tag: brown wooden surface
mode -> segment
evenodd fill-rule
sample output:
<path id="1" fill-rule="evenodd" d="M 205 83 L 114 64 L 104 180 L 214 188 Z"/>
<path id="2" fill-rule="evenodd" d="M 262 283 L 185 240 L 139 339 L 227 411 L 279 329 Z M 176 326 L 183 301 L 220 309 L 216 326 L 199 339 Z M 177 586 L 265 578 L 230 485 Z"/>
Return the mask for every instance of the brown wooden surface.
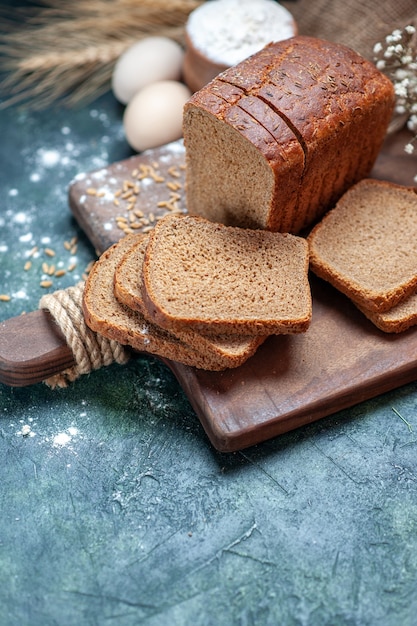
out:
<path id="1" fill-rule="evenodd" d="M 256 354 L 238 369 L 217 373 L 194 370 L 174 363 L 172 368 L 191 402 L 214 446 L 221 451 L 231 451 L 244 448 L 336 412 L 411 381 L 417 377 L 417 332 L 412 329 L 399 335 L 384 334 L 375 327 L 341 294 L 323 282 L 312 278 L 313 298 L 313 321 L 307 333 L 300 335 L 270 337 L 258 350 Z"/>
<path id="2" fill-rule="evenodd" d="M 0 323 L 0 382 L 8 385 L 17 387 L 30 385 L 41 381 L 72 366 L 74 362 L 72 352 L 66 343 L 63 335 L 48 312 L 44 310 L 39 310 L 15 317 Z"/>
<path id="3" fill-rule="evenodd" d="M 180 382 L 214 446 L 221 451 L 231 451 L 244 448 L 331 414 L 416 379 L 417 375 L 417 332 L 413 329 L 399 335 L 387 335 L 378 330 L 342 295 L 328 285 L 312 277 L 313 303 L 313 320 L 309 331 L 303 335 L 270 337 L 251 359 L 239 368 L 220 373 L 207 372 L 165 361 Z M 39 381 L 71 365 L 72 358 L 62 336 L 46 313 L 38 311 L 3 323 L 0 327 L 0 381 L 19 386 Z M 160 161 L 161 169 L 183 163 L 183 151 L 163 148 L 111 166 L 94 177 L 94 173 L 72 184 L 69 195 L 71 210 L 100 253 L 123 234 L 116 226 L 115 217 L 122 212 L 110 199 L 112 194 L 139 164 Z M 404 132 L 388 138 L 373 173 L 375 177 L 411 186 L 417 169 L 416 159 L 404 153 L 403 147 L 409 136 Z M 158 199 L 166 195 L 165 183 L 152 183 L 143 188 L 138 205 L 144 213 L 154 212 Z M 107 201 L 89 195 L 85 192 L 95 181 L 105 189 Z"/>

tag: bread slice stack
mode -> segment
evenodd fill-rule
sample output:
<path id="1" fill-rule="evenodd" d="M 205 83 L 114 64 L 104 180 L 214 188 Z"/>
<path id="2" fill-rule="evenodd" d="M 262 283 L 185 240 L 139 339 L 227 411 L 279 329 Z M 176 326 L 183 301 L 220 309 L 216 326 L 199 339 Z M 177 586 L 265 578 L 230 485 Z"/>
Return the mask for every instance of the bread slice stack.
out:
<path id="1" fill-rule="evenodd" d="M 417 323 L 417 190 L 382 181 L 365 179 L 348 190 L 335 206 L 313 229 L 308 237 L 311 270 L 343 293 L 380 329 L 386 332 L 402 332 Z"/>
<path id="2" fill-rule="evenodd" d="M 305 239 L 293 235 L 230 227 L 193 216 L 165 216 L 148 235 L 128 235 L 101 255 L 88 276 L 84 290 L 83 309 L 86 322 L 91 329 L 132 348 L 203 369 L 217 371 L 239 366 L 251 356 L 268 335 L 306 332 L 313 312 L 308 277 L 308 247 Z"/>

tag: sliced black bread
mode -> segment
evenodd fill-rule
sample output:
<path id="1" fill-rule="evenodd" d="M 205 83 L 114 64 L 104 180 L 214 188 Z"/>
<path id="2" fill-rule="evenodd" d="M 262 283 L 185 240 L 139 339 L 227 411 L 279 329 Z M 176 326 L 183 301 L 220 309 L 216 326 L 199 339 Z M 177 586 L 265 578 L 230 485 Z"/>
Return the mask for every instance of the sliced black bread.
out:
<path id="1" fill-rule="evenodd" d="M 127 250 L 115 269 L 114 278 L 114 293 L 120 303 L 142 314 L 145 318 L 149 319 L 149 315 L 143 302 L 140 286 L 142 279 L 142 267 L 149 236 L 145 233 Z M 174 333 L 176 337 L 199 351 L 221 358 L 230 368 L 238 365 L 251 356 L 266 338 L 261 336 L 219 336 L 203 335 L 190 329 L 186 328 Z"/>
<path id="2" fill-rule="evenodd" d="M 187 212 L 230 225 L 298 233 L 314 224 L 352 184 L 369 175 L 382 145 L 395 103 L 394 89 L 391 81 L 376 69 L 375 65 L 344 45 L 301 35 L 282 41 L 274 42 L 238 64 L 224 71 L 192 96 L 184 108 L 183 131 L 186 156 Z"/>
<path id="3" fill-rule="evenodd" d="M 401 302 L 385 313 L 380 313 L 368 310 L 363 307 L 357 305 L 364 315 L 376 326 L 381 330 L 388 333 L 400 333 L 416 325 L 417 323 L 417 293 L 414 293 L 405 300 Z"/>
<path id="4" fill-rule="evenodd" d="M 416 291 L 417 285 L 417 196 L 414 189 L 400 186 L 388 182 L 365 179 L 346 192 L 336 205 L 313 229 L 307 238 L 310 254 L 310 267 L 314 273 L 330 283 L 357 304 L 370 312 L 386 312 Z"/>
<path id="5" fill-rule="evenodd" d="M 130 248 L 135 240 L 136 235 L 128 235 L 103 253 L 93 267 L 86 282 L 83 297 L 83 311 L 87 325 L 94 331 L 108 338 L 113 339 L 124 345 L 128 345 L 136 350 L 156 355 L 202 369 L 220 371 L 229 366 L 225 363 L 225 359 L 216 359 L 207 354 L 201 353 L 162 329 L 146 320 L 140 313 L 132 310 L 120 304 L 115 297 L 113 286 L 115 268 L 125 252 Z"/>
<path id="6" fill-rule="evenodd" d="M 175 217 L 169 216 L 162 219 L 150 234 L 143 265 L 142 298 L 151 318 L 160 326 L 173 331 L 190 328 L 202 333 L 261 335 L 305 332 L 309 326 L 312 312 L 311 294 L 308 279 L 308 247 L 305 239 L 293 235 L 227 226 L 194 216 Z"/>

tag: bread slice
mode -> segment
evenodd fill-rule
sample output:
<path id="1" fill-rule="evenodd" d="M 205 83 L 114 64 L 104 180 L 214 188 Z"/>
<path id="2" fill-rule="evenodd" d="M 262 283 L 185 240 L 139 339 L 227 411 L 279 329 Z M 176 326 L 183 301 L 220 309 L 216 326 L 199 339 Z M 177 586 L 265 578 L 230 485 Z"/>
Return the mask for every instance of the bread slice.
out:
<path id="1" fill-rule="evenodd" d="M 151 318 L 159 325 L 173 331 L 190 328 L 202 333 L 262 335 L 305 332 L 309 326 L 312 312 L 311 294 L 308 279 L 308 248 L 305 239 L 292 235 L 226 226 L 193 216 L 176 217 L 169 216 L 162 219 L 150 234 L 143 265 L 142 297 Z"/>
<path id="2" fill-rule="evenodd" d="M 187 212 L 230 225 L 247 226 L 298 233 L 318 220 L 349 187 L 369 174 L 382 144 L 394 108 L 394 92 L 392 83 L 370 63 L 346 46 L 305 36 L 297 36 L 287 40 L 273 43 L 234 67 L 228 69 L 192 96 L 184 108 L 183 132 L 186 151 Z M 287 142 L 271 126 L 271 116 L 279 117 L 286 127 Z M 234 94 L 225 95 L 225 85 L 235 88 Z M 255 99 L 267 106 L 257 110 L 253 103 Z M 252 109 L 247 107 L 249 97 L 252 101 Z"/>
<path id="3" fill-rule="evenodd" d="M 417 292 L 413 294 L 401 302 L 385 313 L 379 313 L 374 311 L 370 311 L 363 307 L 357 306 L 367 318 L 379 329 L 387 333 L 399 333 L 417 325 Z"/>
<path id="4" fill-rule="evenodd" d="M 246 96 L 242 90 L 220 80 L 215 80 L 198 94 L 198 107 L 191 115 L 193 127 L 187 135 L 186 143 L 187 151 L 187 204 L 190 214 L 201 214 L 213 221 L 250 228 L 265 228 L 272 231 L 288 232 L 292 229 L 305 162 L 304 152 L 297 137 L 282 118 L 260 99 L 250 95 Z M 199 147 L 203 136 L 199 131 L 193 132 L 194 127 L 204 129 L 208 123 L 204 111 L 211 111 L 217 119 L 209 119 L 210 146 L 206 146 L 207 154 L 196 159 L 190 155 L 199 154 Z M 264 167 L 265 158 L 269 165 Z M 280 210 L 273 210 L 279 204 Z"/>
<path id="5" fill-rule="evenodd" d="M 330 283 L 366 310 L 382 313 L 387 311 L 416 291 L 417 283 L 417 196 L 414 189 L 400 186 L 388 182 L 366 179 L 351 188 L 313 230 L 307 238 L 310 252 L 310 266 L 313 272 Z"/>
<path id="6" fill-rule="evenodd" d="M 215 358 L 219 357 L 230 367 L 235 367 L 251 356 L 266 338 L 261 336 L 232 336 L 222 335 L 218 336 L 204 335 L 190 329 L 186 328 L 175 332 L 175 336 L 197 350 Z M 120 303 L 142 314 L 148 320 L 149 315 L 144 305 L 141 292 L 142 268 L 149 236 L 145 234 L 127 250 L 119 262 L 114 273 L 114 293 Z"/>
<path id="7" fill-rule="evenodd" d="M 115 268 L 124 254 L 135 242 L 136 235 L 128 235 L 103 253 L 93 267 L 87 279 L 83 296 L 83 311 L 87 325 L 94 331 L 108 338 L 113 339 L 136 350 L 156 355 L 202 369 L 220 371 L 229 366 L 224 359 L 214 357 L 196 350 L 162 329 L 146 320 L 139 312 L 134 311 L 120 304 L 114 296 L 113 284 Z"/>

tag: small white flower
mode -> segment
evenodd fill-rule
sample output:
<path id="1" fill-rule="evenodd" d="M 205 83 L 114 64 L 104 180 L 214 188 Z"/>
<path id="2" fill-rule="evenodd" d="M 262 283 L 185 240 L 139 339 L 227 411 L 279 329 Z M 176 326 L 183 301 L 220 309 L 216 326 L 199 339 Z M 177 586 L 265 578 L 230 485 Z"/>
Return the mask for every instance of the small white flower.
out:
<path id="1" fill-rule="evenodd" d="M 399 80 L 403 80 L 408 78 L 409 74 L 406 69 L 402 68 L 398 68 L 395 73 L 395 78 Z"/>
<path id="2" fill-rule="evenodd" d="M 409 143 L 405 145 L 404 149 L 407 154 L 412 154 L 414 152 L 414 148 L 413 144 Z"/>
<path id="3" fill-rule="evenodd" d="M 373 50 L 374 54 L 378 54 L 378 53 L 382 52 L 383 48 L 382 44 L 379 42 L 375 44 Z"/>
<path id="4" fill-rule="evenodd" d="M 411 35 L 415 33 L 416 31 L 415 27 L 411 25 L 407 25 L 404 30 L 409 34 Z"/>
<path id="5" fill-rule="evenodd" d="M 401 97 L 406 98 L 407 96 L 407 90 L 406 85 L 405 85 L 401 83 L 398 83 L 394 85 L 395 90 L 395 94 L 401 98 Z"/>

